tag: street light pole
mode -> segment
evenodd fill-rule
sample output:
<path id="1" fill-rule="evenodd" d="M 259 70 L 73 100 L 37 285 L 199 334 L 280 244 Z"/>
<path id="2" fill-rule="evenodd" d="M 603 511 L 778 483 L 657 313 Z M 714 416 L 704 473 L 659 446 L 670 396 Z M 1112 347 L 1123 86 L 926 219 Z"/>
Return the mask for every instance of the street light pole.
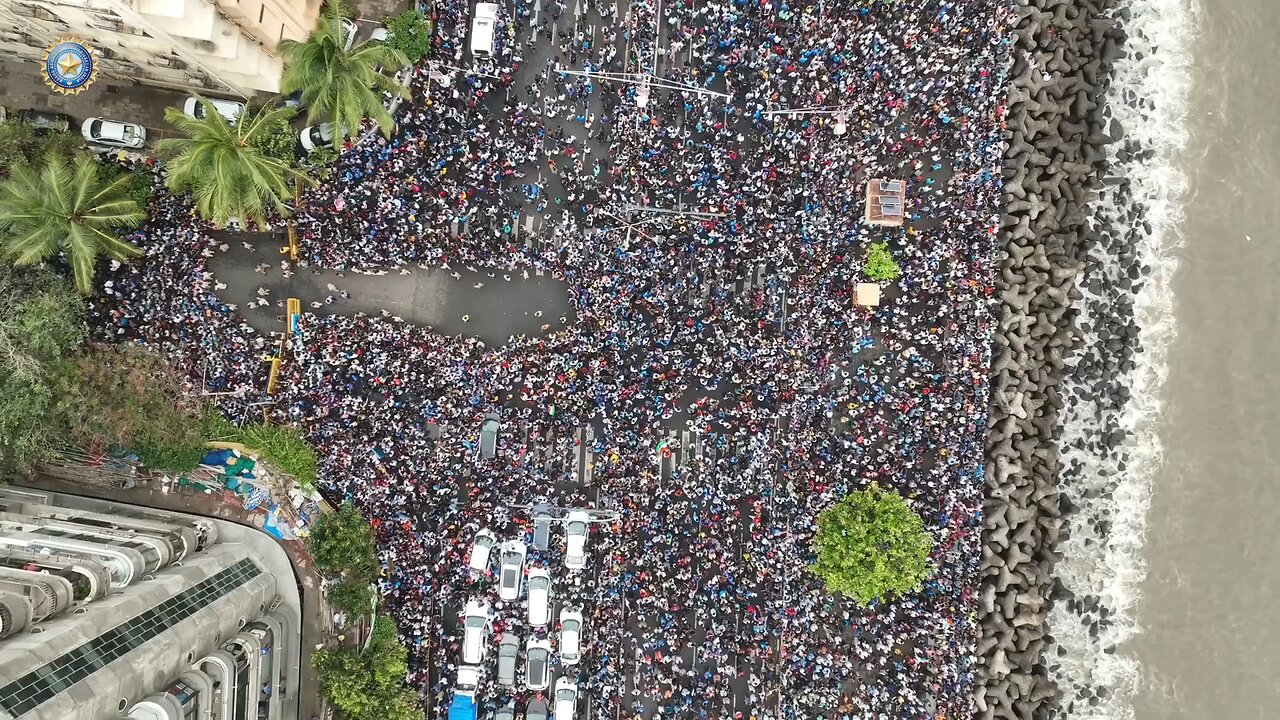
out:
<path id="1" fill-rule="evenodd" d="M 558 65 L 554 71 L 568 75 L 574 75 L 610 81 L 651 86 L 662 89 L 693 93 L 723 98 L 727 101 L 732 99 L 732 95 L 706 89 L 697 85 L 682 83 L 656 78 L 648 74 L 636 73 L 614 73 L 566 69 Z"/>

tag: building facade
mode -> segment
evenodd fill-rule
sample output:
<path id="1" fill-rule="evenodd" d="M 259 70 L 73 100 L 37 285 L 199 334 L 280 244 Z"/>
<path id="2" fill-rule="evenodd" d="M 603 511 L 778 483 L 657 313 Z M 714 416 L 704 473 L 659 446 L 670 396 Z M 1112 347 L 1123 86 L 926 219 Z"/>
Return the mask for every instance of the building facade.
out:
<path id="1" fill-rule="evenodd" d="M 218 521 L 17 488 L 0 488 L 0 720 L 296 720 L 297 667 L 298 615 L 283 603 L 294 577 L 278 577 L 256 547 L 222 538 Z"/>
<path id="2" fill-rule="evenodd" d="M 88 42 L 99 52 L 99 72 L 114 79 L 183 90 L 248 97 L 258 92 L 277 93 L 283 64 L 276 48 L 282 39 L 304 39 L 316 24 L 322 0 L 0 0 L 0 53 L 35 60 L 42 58 L 46 49 L 68 35 Z"/>

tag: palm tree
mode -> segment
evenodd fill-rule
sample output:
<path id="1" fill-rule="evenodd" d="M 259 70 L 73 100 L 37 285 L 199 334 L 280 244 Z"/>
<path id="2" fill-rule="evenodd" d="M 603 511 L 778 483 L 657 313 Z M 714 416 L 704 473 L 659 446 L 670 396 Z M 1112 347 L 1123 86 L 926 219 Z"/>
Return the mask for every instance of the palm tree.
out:
<path id="1" fill-rule="evenodd" d="M 298 175 L 287 161 L 270 156 L 258 147 L 262 137 L 277 130 L 293 113 L 293 109 L 265 106 L 251 114 L 241 114 L 234 123 L 227 121 L 205 98 L 198 98 L 204 109 L 202 119 L 191 118 L 176 108 L 167 108 L 165 119 L 186 137 L 162 139 L 158 144 L 159 150 L 172 155 L 167 163 L 167 185 L 175 194 L 191 190 L 198 214 L 221 228 L 231 219 L 266 224 L 268 209 L 284 216 L 288 211 L 284 201 L 292 196 L 290 180 Z"/>
<path id="2" fill-rule="evenodd" d="M 0 186 L 0 229 L 4 234 L 4 250 L 16 266 L 32 265 L 64 253 L 69 263 L 77 290 L 84 295 L 91 291 L 95 262 L 101 253 L 122 262 L 140 254 L 141 250 L 117 237 L 116 230 L 136 227 L 146 214 L 128 194 L 129 173 L 111 178 L 97 160 L 85 154 L 49 151 L 41 164 L 13 166 L 10 177 Z"/>
<path id="3" fill-rule="evenodd" d="M 284 40 L 278 46 L 288 65 L 281 79 L 281 94 L 288 95 L 301 89 L 303 102 L 308 106 L 307 122 L 333 122 L 337 131 L 336 136 L 354 132 L 366 118 L 374 120 L 385 136 L 390 136 L 395 124 L 383 101 L 384 93 L 409 98 L 409 90 L 382 72 L 396 72 L 409 62 L 403 53 L 381 42 L 362 42 L 347 50 L 345 42 L 344 21 L 349 21 L 348 12 L 338 0 L 331 0 L 313 32 L 304 41 Z"/>

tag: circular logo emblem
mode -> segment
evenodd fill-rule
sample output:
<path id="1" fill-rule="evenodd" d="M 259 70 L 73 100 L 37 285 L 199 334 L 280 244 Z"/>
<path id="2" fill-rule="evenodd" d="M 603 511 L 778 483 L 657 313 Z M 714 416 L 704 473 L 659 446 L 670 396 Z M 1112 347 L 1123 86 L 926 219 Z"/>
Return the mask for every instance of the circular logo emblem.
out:
<path id="1" fill-rule="evenodd" d="M 96 77 L 97 66 L 91 48 L 84 42 L 71 38 L 62 38 L 47 50 L 44 57 L 44 72 L 46 81 L 55 92 L 66 94 L 78 93 L 92 83 Z"/>

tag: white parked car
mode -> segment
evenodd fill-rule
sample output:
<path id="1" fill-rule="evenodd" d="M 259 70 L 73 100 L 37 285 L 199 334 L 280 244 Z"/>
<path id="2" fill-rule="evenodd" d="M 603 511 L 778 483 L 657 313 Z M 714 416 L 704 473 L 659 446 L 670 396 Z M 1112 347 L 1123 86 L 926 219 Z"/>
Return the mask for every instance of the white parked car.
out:
<path id="1" fill-rule="evenodd" d="M 344 42 L 344 46 L 346 50 L 350 50 L 354 44 L 357 33 L 357 25 L 351 18 L 343 18 L 341 22 L 341 29 Z"/>
<path id="2" fill-rule="evenodd" d="M 482 574 L 487 573 L 492 564 L 492 549 L 497 543 L 496 537 L 488 529 L 481 529 L 475 534 L 472 544 L 468 564 L 470 569 L 473 573 Z"/>
<path id="3" fill-rule="evenodd" d="M 332 148 L 335 143 L 335 134 L 333 124 L 328 122 L 306 127 L 300 132 L 299 141 L 304 151 L 309 153 L 321 148 Z"/>
<path id="4" fill-rule="evenodd" d="M 581 636 L 583 621 L 583 616 L 581 612 L 574 610 L 562 610 L 560 614 L 560 625 L 558 645 L 559 655 L 562 663 L 567 666 L 575 665 L 581 660 Z"/>
<path id="5" fill-rule="evenodd" d="M 235 123 L 245 109 L 245 104 L 241 102 L 210 98 L 204 98 L 212 107 L 220 115 L 230 123 Z M 205 118 L 205 108 L 198 97 L 192 96 L 185 101 L 183 110 L 185 115 L 199 120 Z"/>
<path id="6" fill-rule="evenodd" d="M 489 629 L 489 606 L 478 600 L 471 600 L 466 606 L 464 613 L 464 635 L 462 649 L 462 662 L 471 665 L 478 665 L 482 662 L 486 652 Z"/>
<path id="7" fill-rule="evenodd" d="M 547 690 L 550 685 L 550 666 L 552 647 L 548 640 L 531 638 L 526 645 L 526 685 L 529 690 L 539 692 Z"/>
<path id="8" fill-rule="evenodd" d="M 134 123 L 114 121 L 96 117 L 92 117 L 85 120 L 82 126 L 82 134 L 86 141 L 93 143 L 125 148 L 141 148 L 146 142 L 146 131 L 144 127 Z"/>
<path id="9" fill-rule="evenodd" d="M 505 601 L 513 601 L 519 598 L 522 589 L 524 570 L 524 563 L 527 551 L 523 542 L 517 541 L 510 541 L 502 543 L 499 548 L 500 575 L 498 592 L 499 598 Z"/>
<path id="10" fill-rule="evenodd" d="M 560 677 L 556 683 L 554 697 L 553 713 L 555 720 L 574 720 L 578 696 L 578 688 L 576 682 L 568 677 Z"/>
<path id="11" fill-rule="evenodd" d="M 529 569 L 527 580 L 528 596 L 528 618 L 531 627 L 536 628 L 546 627 L 550 623 L 551 613 L 551 576 L 547 570 L 540 568 Z"/>
<path id="12" fill-rule="evenodd" d="M 389 32 L 386 26 L 379 26 L 370 33 L 369 40 L 371 42 L 376 42 L 385 43 L 389 37 Z"/>
<path id="13" fill-rule="evenodd" d="M 590 514 L 584 511 L 570 511 L 566 517 L 566 543 L 565 564 L 567 568 L 575 571 L 584 569 L 586 565 L 586 554 L 590 523 Z"/>

